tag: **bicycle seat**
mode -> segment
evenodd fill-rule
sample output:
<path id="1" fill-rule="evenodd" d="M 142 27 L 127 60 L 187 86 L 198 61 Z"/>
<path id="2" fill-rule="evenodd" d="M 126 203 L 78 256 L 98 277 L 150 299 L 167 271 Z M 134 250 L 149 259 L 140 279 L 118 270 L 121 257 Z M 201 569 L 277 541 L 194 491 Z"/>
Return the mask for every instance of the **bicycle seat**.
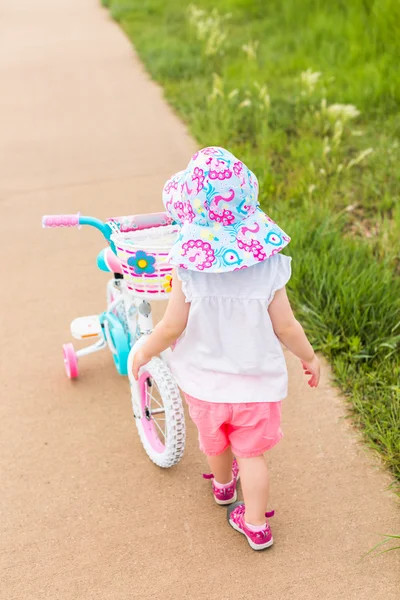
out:
<path id="1" fill-rule="evenodd" d="M 119 260 L 110 247 L 106 247 L 100 251 L 97 257 L 97 265 L 99 269 L 103 271 L 108 272 L 123 274 L 121 264 Z"/>

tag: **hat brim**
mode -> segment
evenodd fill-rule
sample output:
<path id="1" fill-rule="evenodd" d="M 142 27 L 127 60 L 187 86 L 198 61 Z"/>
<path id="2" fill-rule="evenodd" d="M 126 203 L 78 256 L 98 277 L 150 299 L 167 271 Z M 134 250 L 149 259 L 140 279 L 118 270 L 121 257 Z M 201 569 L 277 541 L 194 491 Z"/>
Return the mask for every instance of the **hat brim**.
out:
<path id="1" fill-rule="evenodd" d="M 216 223 L 211 226 L 202 226 L 187 222 L 183 224 L 169 255 L 170 264 L 190 270 L 212 273 L 227 272 L 252 266 L 267 259 L 281 251 L 291 240 L 282 229 L 259 208 L 254 213 L 239 223 L 225 226 Z"/>

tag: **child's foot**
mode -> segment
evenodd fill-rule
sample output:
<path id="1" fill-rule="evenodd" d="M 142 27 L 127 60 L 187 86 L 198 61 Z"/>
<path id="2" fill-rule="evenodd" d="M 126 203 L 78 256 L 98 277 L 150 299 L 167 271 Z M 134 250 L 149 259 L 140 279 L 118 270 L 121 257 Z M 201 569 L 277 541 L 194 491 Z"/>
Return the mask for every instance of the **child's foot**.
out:
<path id="1" fill-rule="evenodd" d="M 202 476 L 206 479 L 212 479 L 212 489 L 214 497 L 215 502 L 220 505 L 227 505 L 236 502 L 237 498 L 237 493 L 236 488 L 239 477 L 239 467 L 235 458 L 232 465 L 232 481 L 227 484 L 220 484 L 214 480 L 214 474 L 205 474 Z"/>
<path id="2" fill-rule="evenodd" d="M 272 532 L 267 522 L 264 526 L 256 527 L 251 525 L 247 525 L 244 518 L 245 512 L 245 506 L 243 502 L 237 502 L 228 508 L 227 515 L 229 524 L 237 531 L 246 536 L 248 542 L 252 549 L 257 550 L 262 550 L 272 546 L 273 542 Z M 274 510 L 265 514 L 266 517 L 272 517 L 274 514 Z"/>

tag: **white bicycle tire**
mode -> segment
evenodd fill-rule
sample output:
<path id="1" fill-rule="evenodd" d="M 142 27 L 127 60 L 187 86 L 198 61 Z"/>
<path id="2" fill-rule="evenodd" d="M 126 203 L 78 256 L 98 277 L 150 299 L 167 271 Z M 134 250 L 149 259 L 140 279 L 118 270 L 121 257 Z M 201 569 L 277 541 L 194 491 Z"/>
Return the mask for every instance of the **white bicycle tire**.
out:
<path id="1" fill-rule="evenodd" d="M 159 358 L 154 358 L 144 367 L 144 371 L 149 374 L 151 378 L 156 384 L 160 393 L 165 413 L 165 434 L 164 449 L 161 451 L 156 451 L 150 442 L 145 428 L 146 423 L 144 414 L 141 419 L 136 415 L 135 420 L 141 442 L 147 454 L 153 463 L 163 468 L 168 468 L 177 464 L 182 457 L 184 452 L 186 435 L 184 414 L 182 402 L 178 387 L 175 380 L 166 364 Z M 138 386 L 135 392 L 140 399 L 141 392 Z M 141 385 L 136 382 L 136 386 Z"/>

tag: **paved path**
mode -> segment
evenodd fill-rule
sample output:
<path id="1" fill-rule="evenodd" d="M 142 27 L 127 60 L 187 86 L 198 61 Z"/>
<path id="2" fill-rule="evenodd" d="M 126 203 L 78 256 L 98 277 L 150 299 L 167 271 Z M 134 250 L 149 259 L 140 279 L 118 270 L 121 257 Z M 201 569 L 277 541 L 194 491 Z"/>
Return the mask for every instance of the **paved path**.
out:
<path id="1" fill-rule="evenodd" d="M 307 389 L 297 362 L 289 357 L 292 390 L 284 408 L 285 439 L 271 454 L 275 546 L 267 553 L 253 554 L 242 538 L 226 526 L 224 510 L 214 505 L 201 474 L 206 462 L 197 450 L 194 428 L 189 424 L 187 453 L 178 467 L 164 472 L 150 464 L 139 444 L 131 414 L 127 380 L 116 375 L 109 354 L 96 354 L 82 363 L 82 379 L 74 385 L 64 377 L 59 345 L 69 338 L 69 322 L 73 317 L 103 310 L 105 275 L 95 271 L 94 260 L 102 241 L 94 231 L 41 231 L 40 220 L 43 213 L 80 211 L 101 216 L 159 209 L 161 185 L 167 176 L 184 165 L 195 145 L 144 71 L 122 33 L 95 0 L 0 0 L 0 205 L 2 229 L 1 357 L 0 450 L 1 475 L 0 600 L 66 600 L 191 599 L 284 600 L 395 600 L 396 595 L 398 552 L 359 562 L 360 556 L 379 540 L 378 532 L 400 532 L 395 499 L 385 489 L 389 481 L 349 430 L 340 401 L 325 380 L 317 392 Z"/>

